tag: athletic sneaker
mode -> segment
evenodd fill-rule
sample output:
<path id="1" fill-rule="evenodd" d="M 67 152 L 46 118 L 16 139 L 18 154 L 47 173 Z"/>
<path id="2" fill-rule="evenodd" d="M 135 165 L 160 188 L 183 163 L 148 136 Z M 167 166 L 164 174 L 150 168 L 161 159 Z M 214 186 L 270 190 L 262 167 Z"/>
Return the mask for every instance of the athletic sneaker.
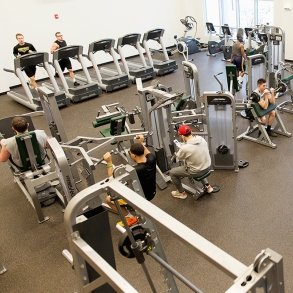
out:
<path id="1" fill-rule="evenodd" d="M 80 83 L 79 83 L 75 81 L 74 84 L 74 86 L 80 86 Z"/>
<path id="2" fill-rule="evenodd" d="M 268 135 L 271 137 L 277 137 L 278 135 L 271 130 L 267 130 Z"/>
<path id="3" fill-rule="evenodd" d="M 186 199 L 187 197 L 187 195 L 185 191 L 182 193 L 180 193 L 177 189 L 176 191 L 172 191 L 171 194 L 173 197 L 181 199 Z"/>

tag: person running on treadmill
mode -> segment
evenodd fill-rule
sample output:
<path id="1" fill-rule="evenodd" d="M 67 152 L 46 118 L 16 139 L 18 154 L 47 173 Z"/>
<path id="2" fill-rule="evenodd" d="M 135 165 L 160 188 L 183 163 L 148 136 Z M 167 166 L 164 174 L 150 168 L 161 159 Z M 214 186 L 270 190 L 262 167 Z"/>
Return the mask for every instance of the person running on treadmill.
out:
<path id="1" fill-rule="evenodd" d="M 25 42 L 23 34 L 17 32 L 16 37 L 18 43 L 13 49 L 13 55 L 17 58 L 22 56 L 25 55 L 36 52 L 36 50 L 34 46 L 30 43 Z M 38 86 L 35 79 L 36 69 L 36 65 L 31 65 L 33 66 L 27 66 L 23 68 L 23 69 L 30 80 L 29 83 L 30 88 L 37 89 Z"/>
<path id="2" fill-rule="evenodd" d="M 15 136 L 28 132 L 29 123 L 27 121 L 25 117 L 17 116 L 12 119 L 11 127 L 15 133 L 14 137 L 4 138 L 0 132 L 0 143 L 1 147 L 0 156 L 0 162 L 6 162 L 11 158 L 13 163 L 16 167 L 21 168 L 22 164 Z M 46 156 L 45 148 L 47 147 L 47 140 L 48 138 L 44 130 L 34 130 L 37 139 L 40 146 L 42 157 Z"/>
<path id="3" fill-rule="evenodd" d="M 241 36 L 237 36 L 237 41 L 233 44 L 232 48 L 231 61 L 235 66 L 236 64 L 237 72 L 237 79 L 240 86 L 242 85 L 244 73 L 245 73 L 244 62 L 246 59 L 246 55 L 244 50 L 243 37 Z"/>
<path id="4" fill-rule="evenodd" d="M 81 84 L 76 81 L 74 73 L 72 69 L 72 65 L 70 59 L 68 58 L 62 58 L 64 59 L 60 59 L 59 62 L 62 71 L 63 73 L 66 67 L 69 72 L 70 78 L 72 79 L 74 86 L 78 86 Z M 55 35 L 57 39 L 54 42 L 51 47 L 50 51 L 52 54 L 57 50 L 60 48 L 66 47 L 67 45 L 66 41 L 63 38 L 63 36 L 61 32 L 56 32 Z M 58 77 L 58 73 L 56 72 L 55 76 Z"/>

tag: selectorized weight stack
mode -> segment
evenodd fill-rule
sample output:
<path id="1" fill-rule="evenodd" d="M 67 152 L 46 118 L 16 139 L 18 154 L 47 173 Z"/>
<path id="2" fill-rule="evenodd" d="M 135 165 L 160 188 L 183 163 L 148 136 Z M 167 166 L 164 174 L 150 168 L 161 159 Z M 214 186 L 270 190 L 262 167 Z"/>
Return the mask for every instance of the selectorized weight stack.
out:
<path id="1" fill-rule="evenodd" d="M 236 135 L 235 103 L 233 95 L 229 92 L 219 91 L 221 92 L 205 92 L 203 94 L 206 112 L 208 135 L 208 141 L 213 169 L 234 169 L 237 173 L 239 169 L 238 167 Z"/>
<path id="2" fill-rule="evenodd" d="M 222 72 L 214 76 L 214 77 L 220 85 L 221 90 L 216 92 L 212 91 L 203 93 L 203 97 L 205 109 L 208 137 L 208 142 L 213 169 L 234 169 L 237 173 L 239 170 L 238 164 L 237 145 L 236 138 L 237 134 L 236 129 L 236 109 L 234 97 L 231 93 L 223 90 L 223 85 L 217 77 L 217 76 L 223 73 Z"/>

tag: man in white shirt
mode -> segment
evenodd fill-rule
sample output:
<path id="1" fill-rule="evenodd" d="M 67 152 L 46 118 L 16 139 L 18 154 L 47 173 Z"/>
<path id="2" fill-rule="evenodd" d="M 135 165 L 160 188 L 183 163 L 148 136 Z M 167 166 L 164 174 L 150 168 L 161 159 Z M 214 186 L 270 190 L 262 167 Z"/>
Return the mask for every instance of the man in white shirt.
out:
<path id="1" fill-rule="evenodd" d="M 211 160 L 209 152 L 207 143 L 202 137 L 198 136 L 193 136 L 190 126 L 184 124 L 179 127 L 178 132 L 183 142 L 180 147 L 176 155 L 179 161 L 183 161 L 184 165 L 172 168 L 169 173 L 171 179 L 177 190 L 171 192 L 171 195 L 176 198 L 185 199 L 187 195 L 182 186 L 181 178 L 186 177 L 198 177 L 203 175 L 209 171 L 211 164 Z M 205 188 L 208 193 L 213 193 L 213 188 L 205 178 L 204 180 Z"/>

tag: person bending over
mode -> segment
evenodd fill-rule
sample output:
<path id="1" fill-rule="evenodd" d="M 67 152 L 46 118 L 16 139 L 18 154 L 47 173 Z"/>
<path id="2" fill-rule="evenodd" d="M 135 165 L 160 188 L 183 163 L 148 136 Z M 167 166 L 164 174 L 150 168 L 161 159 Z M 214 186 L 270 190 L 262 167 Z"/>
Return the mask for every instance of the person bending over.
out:
<path id="1" fill-rule="evenodd" d="M 233 44 L 232 48 L 231 61 L 235 66 L 236 64 L 237 74 L 237 78 L 239 85 L 242 85 L 244 73 L 245 73 L 244 62 L 246 60 L 246 56 L 244 48 L 243 40 L 242 36 L 238 36 L 237 39 L 237 41 Z"/>
<path id="2" fill-rule="evenodd" d="M 13 49 L 13 55 L 17 58 L 31 53 L 36 52 L 36 50 L 34 46 L 30 43 L 28 43 L 24 41 L 24 37 L 21 33 L 17 33 L 16 36 L 18 43 Z M 34 65 L 30 66 L 27 66 L 23 68 L 23 69 L 30 80 L 29 83 L 30 88 L 38 89 L 37 88 L 38 86 L 35 79 L 36 70 L 36 66 Z"/>
<path id="3" fill-rule="evenodd" d="M 67 68 L 68 71 L 71 79 L 72 79 L 74 86 L 79 86 L 80 84 L 76 81 L 74 72 L 73 71 L 71 62 L 69 58 L 62 58 L 64 59 L 60 59 L 59 62 L 62 72 Z M 56 39 L 52 45 L 50 51 L 52 54 L 57 50 L 60 48 L 66 47 L 67 45 L 66 41 L 63 38 L 63 36 L 60 31 L 55 33 Z M 58 73 L 57 72 L 55 76 L 58 77 Z"/>
<path id="4" fill-rule="evenodd" d="M 266 80 L 262 78 L 259 78 L 257 82 L 257 88 L 253 91 L 258 94 L 259 98 L 254 97 L 251 102 L 258 103 L 261 108 L 265 110 L 266 109 L 271 105 L 273 105 L 276 103 L 275 96 L 275 91 L 272 87 L 270 90 L 267 89 Z M 272 131 L 271 127 L 275 119 L 276 115 L 276 111 L 274 110 L 273 110 L 268 113 L 268 114 L 261 117 L 260 118 L 262 122 L 266 125 L 266 130 L 269 136 L 274 137 L 278 135 Z"/>
<path id="5" fill-rule="evenodd" d="M 176 191 L 172 191 L 171 194 L 174 198 L 186 199 L 187 195 L 182 186 L 181 179 L 184 177 L 198 177 L 203 175 L 209 171 L 211 164 L 211 160 L 208 148 L 207 142 L 200 136 L 192 135 L 192 130 L 189 125 L 184 125 L 184 124 L 179 127 L 178 132 L 183 142 L 180 147 L 176 155 L 179 161 L 183 161 L 184 165 L 172 168 L 169 173 L 170 176 L 173 183 L 177 189 Z M 212 193 L 214 191 L 212 186 L 208 182 L 205 178 L 205 188 L 208 193 Z"/>
<path id="6" fill-rule="evenodd" d="M 144 135 L 137 135 L 134 143 L 131 145 L 129 153 L 131 158 L 136 164 L 134 167 L 138 176 L 140 183 L 146 199 L 150 201 L 155 197 L 156 193 L 156 159 L 155 155 L 151 153 L 143 143 L 144 139 Z M 107 152 L 102 158 L 107 162 L 107 169 L 108 175 L 110 178 L 113 174 L 113 166 L 111 153 Z M 107 198 L 107 203 L 111 202 L 110 195 Z M 123 200 L 122 203 L 127 204 Z"/>
<path id="7" fill-rule="evenodd" d="M 29 124 L 26 119 L 26 118 L 21 116 L 17 116 L 12 119 L 12 128 L 16 135 L 12 137 L 5 139 L 2 137 L 0 144 L 1 145 L 0 158 L 0 162 L 6 162 L 11 158 L 14 165 L 20 168 L 22 167 L 22 164 L 15 136 L 19 135 L 23 134 L 28 132 L 28 128 Z M 34 130 L 37 139 L 39 144 L 42 157 L 45 158 L 46 154 L 45 149 L 47 145 L 47 140 L 48 138 L 44 130 Z"/>

